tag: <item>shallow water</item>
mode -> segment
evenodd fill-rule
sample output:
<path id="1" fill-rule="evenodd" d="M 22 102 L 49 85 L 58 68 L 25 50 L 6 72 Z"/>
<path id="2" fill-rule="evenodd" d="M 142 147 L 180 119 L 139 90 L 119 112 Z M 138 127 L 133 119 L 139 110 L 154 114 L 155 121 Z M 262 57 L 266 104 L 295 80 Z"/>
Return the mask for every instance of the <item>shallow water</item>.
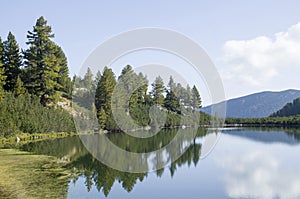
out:
<path id="1" fill-rule="evenodd" d="M 295 129 L 284 130 L 280 129 L 231 129 L 222 131 L 219 141 L 209 155 L 205 159 L 200 159 L 201 153 L 201 140 L 207 132 L 204 130 L 198 133 L 195 139 L 188 141 L 189 145 L 183 156 L 165 168 L 154 172 L 133 174 L 119 171 L 106 166 L 93 157 L 85 148 L 78 137 L 71 137 L 60 139 L 43 141 L 24 145 L 20 149 L 38 154 L 54 156 L 64 163 L 64 167 L 68 172 L 68 183 L 63 185 L 67 194 L 66 198 L 126 198 L 130 199 L 165 198 L 288 198 L 300 198 L 300 133 Z M 158 134 L 155 138 L 139 143 L 135 140 L 125 135 L 117 134 L 108 135 L 110 140 L 126 150 L 138 152 L 156 149 L 159 141 L 164 145 L 176 135 L 176 130 L 166 131 L 162 134 Z"/>

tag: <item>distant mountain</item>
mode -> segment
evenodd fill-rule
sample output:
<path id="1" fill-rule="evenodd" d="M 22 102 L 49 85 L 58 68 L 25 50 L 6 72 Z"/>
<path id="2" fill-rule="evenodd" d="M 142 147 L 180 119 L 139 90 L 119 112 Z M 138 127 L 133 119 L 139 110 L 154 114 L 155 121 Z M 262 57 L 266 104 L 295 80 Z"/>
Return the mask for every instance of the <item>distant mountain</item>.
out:
<path id="1" fill-rule="evenodd" d="M 295 99 L 300 97 L 300 90 L 295 90 L 289 89 L 291 90 L 287 90 L 278 92 L 273 92 L 269 91 L 257 93 L 245 96 L 238 98 L 227 100 L 227 106 L 226 117 L 235 118 L 260 118 L 269 116 L 280 109 L 288 103 L 292 102 Z M 206 106 L 200 110 L 206 113 L 211 114 L 211 106 Z M 215 105 L 217 106 L 221 104 L 220 103 Z"/>
<path id="2" fill-rule="evenodd" d="M 278 111 L 272 114 L 271 117 L 277 117 L 292 116 L 300 114 L 300 98 L 295 99 L 292 103 L 288 103 L 282 108 Z"/>

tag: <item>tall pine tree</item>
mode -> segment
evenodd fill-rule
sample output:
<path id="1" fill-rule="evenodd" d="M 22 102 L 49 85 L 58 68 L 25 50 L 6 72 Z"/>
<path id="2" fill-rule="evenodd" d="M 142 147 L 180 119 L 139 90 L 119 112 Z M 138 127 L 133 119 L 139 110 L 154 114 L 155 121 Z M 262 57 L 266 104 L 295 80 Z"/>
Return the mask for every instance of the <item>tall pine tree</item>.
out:
<path id="1" fill-rule="evenodd" d="M 71 79 L 69 76 L 69 71 L 68 64 L 66 56 L 61 47 L 56 45 L 56 50 L 55 55 L 57 59 L 57 61 L 59 65 L 59 74 L 57 80 L 57 81 L 60 86 L 59 85 L 59 90 L 63 92 L 65 95 L 65 96 L 70 98 L 72 94 L 72 90 L 73 86 Z"/>
<path id="2" fill-rule="evenodd" d="M 4 95 L 4 91 L 3 87 L 5 84 L 6 76 L 4 74 L 5 70 L 4 72 L 4 62 L 3 53 L 4 55 L 3 50 L 3 44 L 1 38 L 0 39 L 0 101 L 1 101 Z"/>
<path id="3" fill-rule="evenodd" d="M 95 105 L 97 112 L 97 114 L 101 127 L 105 127 L 107 129 L 111 129 L 115 128 L 115 124 L 113 121 L 112 114 L 112 110 L 111 103 L 113 91 L 116 84 L 115 76 L 112 70 L 106 67 L 105 67 L 101 77 L 97 85 L 95 96 Z M 103 115 L 105 112 L 106 116 Z M 105 122 L 102 120 L 106 120 Z"/>
<path id="4" fill-rule="evenodd" d="M 165 99 L 164 100 L 164 105 L 167 109 L 175 112 L 179 112 L 180 108 L 180 104 L 178 98 L 175 93 L 176 85 L 174 81 L 172 76 L 171 75 L 169 81 L 168 85 L 167 94 Z"/>
<path id="5" fill-rule="evenodd" d="M 26 78 L 25 82 L 28 89 L 30 93 L 34 94 L 40 97 L 41 104 L 45 106 L 50 102 L 54 102 L 58 100 L 59 95 L 58 90 L 62 87 L 58 82 L 60 67 L 60 62 L 56 55 L 57 51 L 57 47 L 51 39 L 55 36 L 52 33 L 51 27 L 47 25 L 47 21 L 42 17 L 40 17 L 33 28 L 33 32 L 29 31 L 27 36 L 28 40 L 29 49 L 25 51 L 25 62 Z"/>
<path id="6" fill-rule="evenodd" d="M 7 37 L 7 40 L 3 42 L 4 60 L 4 70 L 5 70 L 4 74 L 6 77 L 6 84 L 4 85 L 4 89 L 8 91 L 14 91 L 16 85 L 17 79 L 21 72 L 22 58 L 21 58 L 19 46 L 14 36 L 10 31 Z"/>
<path id="7" fill-rule="evenodd" d="M 163 80 L 159 75 L 155 80 L 151 85 L 152 85 L 152 89 L 151 93 L 153 98 L 154 103 L 155 103 L 162 106 L 164 102 L 164 96 L 163 94 L 165 89 Z"/>
<path id="8" fill-rule="evenodd" d="M 192 108 L 194 109 L 192 110 L 195 110 L 202 107 L 201 102 L 202 104 L 201 100 L 200 95 L 198 91 L 198 90 L 195 85 L 194 85 L 192 89 L 191 104 Z"/>

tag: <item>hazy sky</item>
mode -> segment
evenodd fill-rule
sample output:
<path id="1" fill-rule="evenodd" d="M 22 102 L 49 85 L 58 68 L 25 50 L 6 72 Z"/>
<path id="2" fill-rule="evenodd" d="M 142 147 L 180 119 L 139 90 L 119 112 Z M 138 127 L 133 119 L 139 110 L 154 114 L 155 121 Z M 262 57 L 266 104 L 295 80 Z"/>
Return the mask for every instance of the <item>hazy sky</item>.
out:
<path id="1" fill-rule="evenodd" d="M 216 65 L 222 78 L 227 98 L 235 97 L 263 90 L 281 90 L 289 88 L 295 88 L 300 89 L 299 79 L 300 69 L 300 23 L 300 1 L 294 0 L 281 1 L 271 0 L 232 1 L 234 0 L 218 1 L 214 0 L 208 1 L 177 1 L 173 0 L 155 1 L 132 0 L 124 1 L 58 1 L 54 0 L 48 1 L 15 1 L 1 1 L 0 24 L 0 36 L 5 41 L 8 31 L 12 31 L 22 48 L 26 48 L 26 34 L 32 27 L 39 16 L 43 15 L 51 26 L 55 35 L 55 42 L 61 46 L 67 55 L 71 74 L 77 73 L 82 64 L 93 49 L 112 36 L 122 32 L 136 28 L 149 27 L 157 27 L 175 30 L 191 38 L 203 47 Z"/>

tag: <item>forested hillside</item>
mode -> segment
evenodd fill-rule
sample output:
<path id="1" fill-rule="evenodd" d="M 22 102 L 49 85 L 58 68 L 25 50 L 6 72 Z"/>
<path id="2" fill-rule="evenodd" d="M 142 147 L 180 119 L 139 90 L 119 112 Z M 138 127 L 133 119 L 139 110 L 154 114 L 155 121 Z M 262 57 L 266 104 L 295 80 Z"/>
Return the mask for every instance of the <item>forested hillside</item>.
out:
<path id="1" fill-rule="evenodd" d="M 279 117 L 294 116 L 300 114 L 300 98 L 295 99 L 292 103 L 288 103 L 282 108 L 276 112 L 271 115 L 271 117 Z"/>
<path id="2" fill-rule="evenodd" d="M 281 108 L 288 103 L 292 102 L 295 99 L 300 97 L 300 90 L 289 89 L 284 91 L 274 92 L 268 91 L 256 93 L 238 98 L 232 99 L 226 101 L 226 117 L 233 118 L 262 118 L 270 116 L 273 113 Z M 206 113 L 211 114 L 211 105 L 200 109 Z M 218 104 L 215 105 L 218 106 Z"/>

